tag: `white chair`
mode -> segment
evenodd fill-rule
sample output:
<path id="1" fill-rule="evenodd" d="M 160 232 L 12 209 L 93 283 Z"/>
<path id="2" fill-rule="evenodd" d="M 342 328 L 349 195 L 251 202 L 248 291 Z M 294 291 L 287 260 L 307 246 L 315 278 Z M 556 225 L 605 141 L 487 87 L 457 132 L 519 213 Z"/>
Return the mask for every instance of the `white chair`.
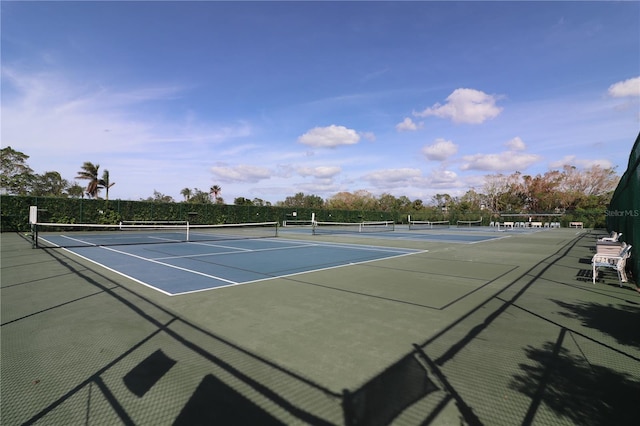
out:
<path id="1" fill-rule="evenodd" d="M 630 256 L 632 245 L 625 245 L 619 253 L 620 254 L 614 256 L 601 253 L 596 253 L 592 259 L 592 265 L 593 283 L 595 284 L 598 273 L 598 268 L 608 268 L 615 269 L 617 273 L 620 286 L 621 288 L 623 282 L 627 282 L 627 277 L 625 271 L 626 261 Z"/>
<path id="2" fill-rule="evenodd" d="M 615 231 L 612 231 L 609 237 L 604 237 L 598 240 L 601 241 L 618 242 L 620 237 L 622 236 L 622 233 L 619 233 Z"/>

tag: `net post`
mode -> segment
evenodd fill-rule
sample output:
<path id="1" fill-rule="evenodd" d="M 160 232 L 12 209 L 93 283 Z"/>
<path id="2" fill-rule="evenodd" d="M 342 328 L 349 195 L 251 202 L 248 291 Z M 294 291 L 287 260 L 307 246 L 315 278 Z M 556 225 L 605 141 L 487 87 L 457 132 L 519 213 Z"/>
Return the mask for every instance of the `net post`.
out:
<path id="1" fill-rule="evenodd" d="M 31 231 L 32 247 L 33 249 L 38 248 L 39 248 L 38 243 L 38 230 L 37 225 L 36 223 L 32 223 L 31 226 Z"/>
<path id="2" fill-rule="evenodd" d="M 187 242 L 190 241 L 190 223 L 188 220 L 186 223 L 186 240 Z"/>
<path id="3" fill-rule="evenodd" d="M 29 223 L 31 230 L 32 248 L 38 248 L 37 237 L 37 233 L 38 211 L 38 206 L 29 206 Z"/>
<path id="4" fill-rule="evenodd" d="M 312 212 L 311 219 L 312 235 L 316 235 L 316 231 L 317 225 L 316 216 L 315 212 Z"/>

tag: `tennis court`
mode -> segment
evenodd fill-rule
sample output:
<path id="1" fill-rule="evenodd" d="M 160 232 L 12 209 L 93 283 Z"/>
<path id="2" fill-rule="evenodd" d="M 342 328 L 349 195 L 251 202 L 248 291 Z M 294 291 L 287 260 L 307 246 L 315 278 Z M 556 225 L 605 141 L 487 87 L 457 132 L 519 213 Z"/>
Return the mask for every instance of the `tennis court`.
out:
<path id="1" fill-rule="evenodd" d="M 346 237 L 358 239 L 396 240 L 455 243 L 466 244 L 473 244 L 506 238 L 516 234 L 539 232 L 543 229 L 511 229 L 507 230 L 485 226 L 461 227 L 447 225 L 423 228 L 412 227 L 411 225 L 395 225 L 389 228 L 381 227 L 360 227 L 356 224 L 333 225 L 325 221 L 325 226 L 313 228 L 309 226 L 288 226 L 279 231 L 283 234 L 300 235 L 328 236 L 332 238 Z"/>
<path id="2" fill-rule="evenodd" d="M 34 234 L 35 244 L 46 247 L 64 248 L 85 259 L 168 295 L 177 295 L 235 285 L 251 283 L 299 274 L 419 253 L 424 250 L 356 244 L 341 244 L 327 242 L 269 238 L 278 236 L 277 223 L 264 223 L 206 226 L 190 225 L 186 222 L 171 224 L 156 223 L 149 224 L 92 225 L 82 224 L 37 224 Z M 339 233 L 354 238 L 387 238 L 409 241 L 434 241 L 472 244 L 505 237 L 494 233 L 477 234 L 453 229 L 410 231 L 407 227 L 381 222 L 364 227 L 360 224 L 326 224 L 319 233 L 314 225 L 314 235 Z M 295 227 L 285 232 L 296 233 Z"/>
<path id="3" fill-rule="evenodd" d="M 90 261 L 169 295 L 174 295 L 266 280 L 326 269 L 418 253 L 418 250 L 342 244 L 316 243 L 269 238 L 247 239 L 233 239 L 218 241 L 140 244 L 119 244 L 116 236 L 108 236 L 110 245 L 94 245 L 97 241 L 104 242 L 105 237 L 60 235 L 43 237 L 53 244 L 63 244 L 69 238 L 86 243 L 89 247 L 68 247 L 69 251 Z M 161 241 L 167 240 L 166 234 Z M 153 238 L 159 238 L 155 233 Z"/>
<path id="4" fill-rule="evenodd" d="M 636 400 L 640 390 L 640 341 L 634 328 L 640 300 L 632 284 L 621 287 L 609 275 L 594 285 L 590 277 L 590 260 L 598 233 L 591 230 L 556 229 L 533 232 L 503 232 L 459 230 L 410 230 L 398 227 L 390 231 L 313 235 L 310 229 L 281 229 L 276 238 L 255 236 L 256 231 L 221 233 L 200 238 L 155 233 L 150 237 L 129 229 L 112 242 L 103 230 L 42 233 L 52 248 L 34 250 L 28 237 L 2 234 L 2 424 L 227 424 L 384 425 L 561 425 L 636 424 Z M 461 241 L 445 240 L 459 234 Z M 472 243 L 471 236 L 484 238 Z"/>

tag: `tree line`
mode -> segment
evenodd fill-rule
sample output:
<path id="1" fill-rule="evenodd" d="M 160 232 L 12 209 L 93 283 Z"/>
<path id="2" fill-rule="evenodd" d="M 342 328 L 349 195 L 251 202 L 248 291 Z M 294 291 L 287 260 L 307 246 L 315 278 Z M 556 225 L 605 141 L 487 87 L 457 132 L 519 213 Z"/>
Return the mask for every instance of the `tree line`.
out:
<path id="1" fill-rule="evenodd" d="M 110 181 L 110 172 L 105 169 L 100 177 L 99 172 L 100 165 L 90 162 L 84 162 L 75 179 L 88 180 L 86 188 L 76 183 L 71 183 L 65 179 L 56 171 L 48 171 L 41 174 L 35 173 L 27 163 L 29 156 L 8 146 L 0 150 L 0 188 L 4 193 L 15 195 L 47 196 L 80 198 L 86 196 L 90 198 L 98 198 L 100 190 L 105 189 L 107 201 L 109 197 L 109 190 L 115 183 Z"/>
<path id="2" fill-rule="evenodd" d="M 387 192 L 377 197 L 365 189 L 352 192 L 340 192 L 325 200 L 319 196 L 300 192 L 274 204 L 277 207 L 306 208 L 368 211 L 426 213 L 432 215 L 444 215 L 448 212 L 455 211 L 462 214 L 479 211 L 521 213 L 561 213 L 573 210 L 597 210 L 606 208 L 619 179 L 613 168 L 603 168 L 596 165 L 582 170 L 568 165 L 559 170 L 554 170 L 533 176 L 517 172 L 510 174 L 494 174 L 485 176 L 482 186 L 470 189 L 461 196 L 452 196 L 446 193 L 435 194 L 430 200 L 410 199 L 406 196 L 397 197 Z M 100 198 L 101 190 L 105 191 L 105 199 L 109 199 L 109 190 L 115 183 L 110 180 L 109 171 L 105 169 L 99 174 L 99 165 L 87 161 L 81 166 L 76 179 L 89 181 L 86 187 L 64 180 L 58 172 L 53 171 L 37 174 L 26 164 L 29 156 L 10 147 L 1 148 L 0 187 L 4 193 L 15 195 Z M 188 188 L 181 189 L 182 202 L 197 204 L 226 204 L 221 196 L 222 188 L 218 185 L 212 185 L 208 191 Z M 271 206 L 271 203 L 258 198 L 236 197 L 233 204 L 244 206 Z M 172 197 L 155 190 L 153 195 L 140 201 L 176 202 Z"/>

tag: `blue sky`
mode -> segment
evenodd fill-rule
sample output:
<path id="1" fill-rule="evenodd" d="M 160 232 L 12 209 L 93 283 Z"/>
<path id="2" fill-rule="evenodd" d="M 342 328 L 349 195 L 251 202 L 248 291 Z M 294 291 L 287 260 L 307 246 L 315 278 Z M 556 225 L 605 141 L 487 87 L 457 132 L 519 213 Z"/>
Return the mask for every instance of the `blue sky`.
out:
<path id="1" fill-rule="evenodd" d="M 55 170 L 71 182 L 85 160 L 111 171 L 110 197 L 135 200 L 153 195 L 154 190 L 181 200 L 180 190 L 186 187 L 204 190 L 217 183 L 227 204 L 239 197 L 277 202 L 299 192 L 328 198 L 341 191 L 366 190 L 377 196 L 384 193 L 429 201 L 436 193 L 462 194 L 472 187 L 481 190 L 485 174 L 520 172 L 533 175 L 568 164 L 581 168 L 596 164 L 625 171 L 630 150 L 640 128 L 640 2 L 151 2 L 2 2 L 2 144 L 29 154 L 28 164 L 38 173 Z"/>

